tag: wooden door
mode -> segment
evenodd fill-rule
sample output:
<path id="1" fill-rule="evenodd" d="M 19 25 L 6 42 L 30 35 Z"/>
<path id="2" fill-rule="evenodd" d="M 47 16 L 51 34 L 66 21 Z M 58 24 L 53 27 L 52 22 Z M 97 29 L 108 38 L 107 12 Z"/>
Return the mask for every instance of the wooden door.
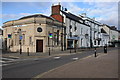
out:
<path id="1" fill-rule="evenodd" d="M 36 40 L 36 52 L 43 52 L 43 40 Z"/>

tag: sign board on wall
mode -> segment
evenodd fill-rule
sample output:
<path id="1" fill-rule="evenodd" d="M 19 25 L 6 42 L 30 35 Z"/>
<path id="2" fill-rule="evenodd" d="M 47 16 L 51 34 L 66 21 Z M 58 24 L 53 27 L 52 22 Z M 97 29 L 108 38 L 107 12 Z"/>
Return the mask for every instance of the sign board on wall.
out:
<path id="1" fill-rule="evenodd" d="M 49 33 L 49 38 L 52 38 L 53 36 L 53 34 L 51 33 Z"/>
<path id="2" fill-rule="evenodd" d="M 8 34 L 8 38 L 12 38 L 12 35 L 10 34 Z"/>
<path id="3" fill-rule="evenodd" d="M 22 36 L 19 36 L 19 39 L 22 40 Z"/>

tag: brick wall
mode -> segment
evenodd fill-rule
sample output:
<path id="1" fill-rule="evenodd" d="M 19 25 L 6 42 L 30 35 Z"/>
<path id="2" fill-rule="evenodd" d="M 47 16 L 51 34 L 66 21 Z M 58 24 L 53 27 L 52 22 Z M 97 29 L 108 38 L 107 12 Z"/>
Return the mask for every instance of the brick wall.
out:
<path id="1" fill-rule="evenodd" d="M 52 15 L 50 16 L 57 20 L 61 22 L 62 22 L 62 18 L 64 18 L 60 15 Z"/>
<path id="2" fill-rule="evenodd" d="M 65 20 L 61 18 L 64 18 L 62 17 L 64 16 L 60 15 L 61 5 L 54 5 L 50 8 L 52 8 L 51 17 L 52 17 L 57 20 L 61 22 L 63 21 L 61 20 Z"/>
<path id="3" fill-rule="evenodd" d="M 56 14 L 60 14 L 60 11 L 61 5 L 54 5 L 56 6 L 52 6 L 52 15 Z"/>

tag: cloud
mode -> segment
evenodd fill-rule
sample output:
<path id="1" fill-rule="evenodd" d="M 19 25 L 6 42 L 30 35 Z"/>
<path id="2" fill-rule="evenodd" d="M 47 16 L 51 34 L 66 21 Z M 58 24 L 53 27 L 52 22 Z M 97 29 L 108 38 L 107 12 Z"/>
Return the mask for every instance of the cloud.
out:
<path id="1" fill-rule="evenodd" d="M 102 18 L 97 18 L 98 21 L 104 24 L 107 24 L 111 26 L 115 26 L 118 27 L 118 23 L 117 16 L 111 16 L 107 18 L 104 18 L 100 17 Z"/>
<path id="2" fill-rule="evenodd" d="M 94 0 L 92 0 L 92 2 L 87 0 L 84 0 L 80 2 L 84 2 L 82 3 L 86 5 L 84 6 L 88 5 L 86 6 L 91 6 L 89 8 L 81 7 L 80 6 L 75 4 L 76 3 L 70 2 L 64 2 L 60 3 L 65 7 L 69 9 L 67 10 L 77 15 L 83 12 L 86 12 L 88 17 L 92 17 L 90 18 L 95 17 L 96 19 L 96 20 L 102 23 L 108 24 L 109 25 L 113 25 L 117 26 L 118 22 L 118 9 L 116 8 L 118 8 L 117 4 L 119 3 L 111 2 L 94 2 Z M 52 3 L 58 3 L 59 1 L 51 0 L 50 2 L 46 4 L 47 3 L 41 3 L 43 2 L 35 4 L 30 3 L 30 5 L 34 7 L 39 7 L 36 9 L 41 10 L 38 12 L 42 12 L 41 13 L 49 16 L 51 11 L 50 12 Z M 31 13 L 20 13 L 18 14 L 3 14 L 2 18 L 8 20 L 13 19 L 17 19 L 24 16 L 31 15 Z M 44 7 L 47 9 L 42 9 L 42 7 Z M 76 1 L 74 0 L 69 0 L 72 1 Z M 110 1 L 112 0 L 108 0 L 106 1 Z M 35 14 L 34 12 L 33 14 Z"/>
<path id="3" fill-rule="evenodd" d="M 96 8 L 91 9 L 88 13 L 89 16 L 96 16 L 97 17 L 96 20 L 100 21 L 102 23 L 110 25 L 114 25 L 114 26 L 118 27 L 118 8 L 117 3 L 101 3 L 103 4 L 98 3 L 100 4 L 95 4 L 94 7 Z"/>
<path id="4" fill-rule="evenodd" d="M 18 14 L 2 14 L 2 21 L 13 20 L 19 19 L 20 18 L 24 16 L 33 15 L 30 13 L 20 13 Z"/>
<path id="5" fill-rule="evenodd" d="M 81 12 L 79 11 L 84 11 L 84 8 L 81 8 L 77 6 L 72 3 L 68 3 L 67 6 L 68 4 L 69 12 L 71 12 L 75 14 L 77 14 Z"/>
<path id="6" fill-rule="evenodd" d="M 63 5 L 67 5 L 67 7 L 68 7 L 70 12 L 76 14 L 77 15 L 84 12 L 88 15 L 86 16 L 93 18 L 94 16 L 96 20 L 102 23 L 110 25 L 116 25 L 114 26 L 118 27 L 118 5 L 117 4 L 119 3 L 115 2 L 91 2 L 89 3 L 87 2 L 82 3 L 84 4 L 80 9 L 80 6 L 79 6 L 74 3 L 67 3 Z M 86 8 L 85 9 L 84 5 L 91 6 Z"/>
<path id="7" fill-rule="evenodd" d="M 4 2 L 118 2 L 120 0 L 1 0 Z"/>
<path id="8" fill-rule="evenodd" d="M 63 7 L 67 8 L 68 12 L 70 12 L 77 15 L 81 13 L 80 12 L 86 11 L 84 10 L 86 9 L 79 7 L 81 6 L 77 6 L 76 3 L 72 2 L 66 3 L 68 2 L 62 2 L 61 5 L 62 3 Z M 88 10 L 88 9 L 87 8 L 87 10 Z"/>

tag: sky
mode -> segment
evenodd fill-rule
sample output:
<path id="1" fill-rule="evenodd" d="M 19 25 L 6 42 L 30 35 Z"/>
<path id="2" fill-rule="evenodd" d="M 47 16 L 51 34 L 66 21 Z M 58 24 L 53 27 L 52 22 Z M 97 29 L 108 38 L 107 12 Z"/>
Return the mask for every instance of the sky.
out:
<path id="1" fill-rule="evenodd" d="M 68 11 L 76 15 L 79 15 L 83 13 L 86 13 L 88 17 L 92 18 L 94 17 L 96 21 L 103 23 L 101 24 L 106 24 L 111 26 L 115 26 L 118 27 L 118 2 L 111 2 L 113 1 L 105 2 L 94 2 L 96 1 L 89 2 L 85 1 L 84 3 L 84 1 L 80 2 L 68 1 L 70 2 L 60 2 L 60 3 L 65 9 L 66 7 Z M 12 2 L 4 1 L 6 2 L 2 2 L 2 14 L 0 16 L 2 19 L 2 23 L 1 22 L 0 26 L 2 26 L 2 24 L 3 23 L 7 21 L 14 20 L 21 18 L 21 17 L 30 15 L 35 14 L 43 14 L 49 16 L 50 16 L 51 12 L 51 8 L 52 4 L 56 4 L 59 2 L 51 2 L 53 1 L 49 2 Z"/>

